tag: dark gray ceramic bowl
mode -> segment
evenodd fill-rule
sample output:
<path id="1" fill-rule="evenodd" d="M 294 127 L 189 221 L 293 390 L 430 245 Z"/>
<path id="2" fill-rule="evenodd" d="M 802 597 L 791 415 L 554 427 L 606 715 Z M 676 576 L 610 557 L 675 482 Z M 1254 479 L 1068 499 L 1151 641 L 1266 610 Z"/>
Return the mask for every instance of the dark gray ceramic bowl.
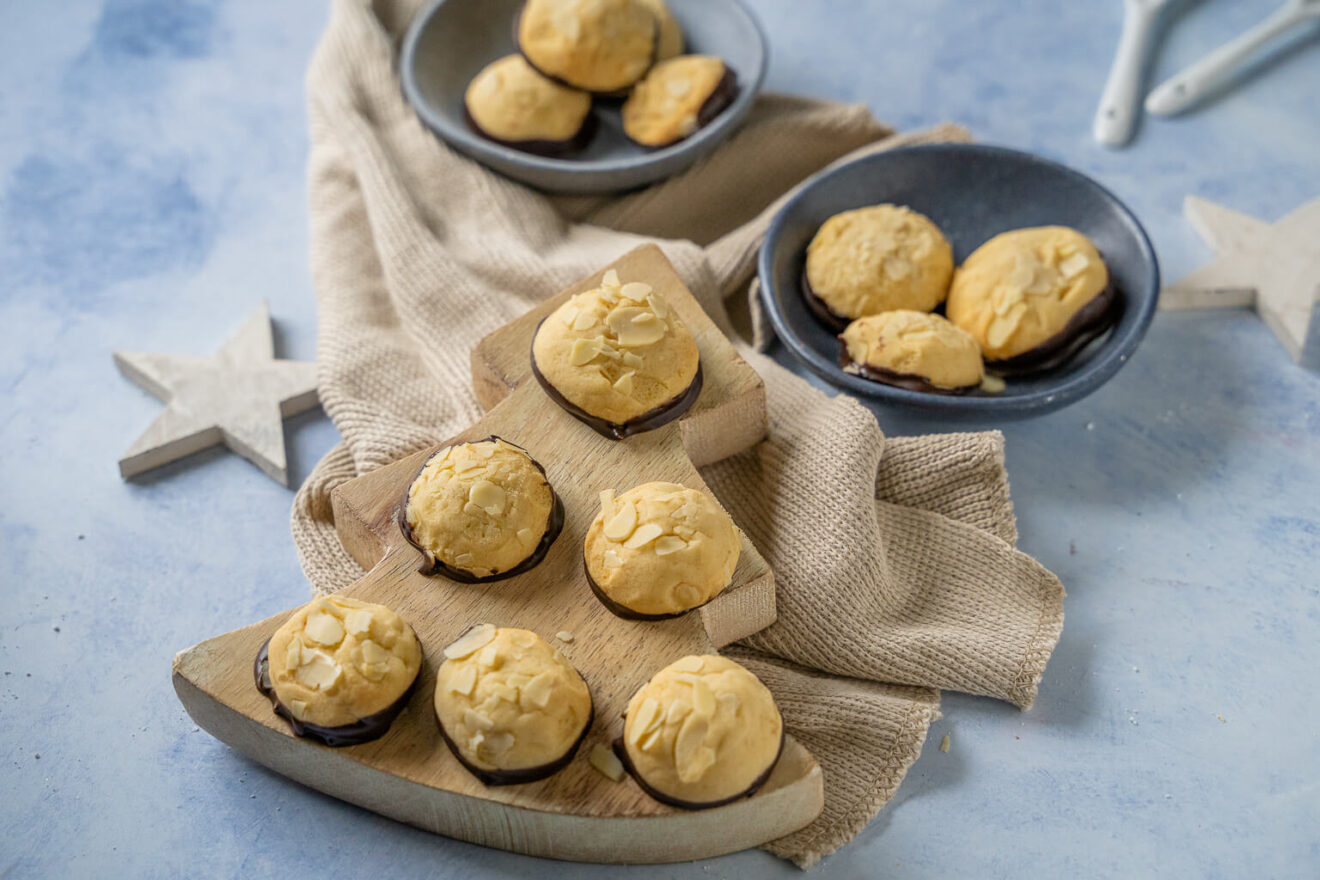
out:
<path id="1" fill-rule="evenodd" d="M 906 148 L 874 154 L 833 170 L 810 182 L 779 211 L 769 228 L 760 251 L 758 267 L 762 297 L 777 335 L 790 352 L 821 377 L 855 395 L 953 417 L 1006 420 L 1040 415 L 1065 406 L 1089 394 L 1113 376 L 1133 353 L 1154 315 L 1160 284 L 1155 253 L 1140 223 L 1118 199 L 1090 178 L 1056 163 L 1025 153 L 991 146 L 950 144 Z M 824 220 L 841 211 L 887 202 L 908 206 L 935 221 L 952 244 L 955 261 L 960 264 L 974 249 L 998 233 L 1017 228 L 1050 225 L 1068 225 L 1090 237 L 1104 258 L 1122 302 L 1122 314 L 1115 326 L 1063 366 L 1035 376 L 1009 379 L 1005 392 L 951 396 L 905 390 L 848 374 L 839 368 L 837 333 L 821 324 L 805 304 L 800 286 L 807 246 Z"/>
<path id="2" fill-rule="evenodd" d="M 725 139 L 749 110 L 765 76 L 767 57 L 765 38 L 757 22 L 738 0 L 666 0 L 685 35 L 686 52 L 717 55 L 737 74 L 740 90 L 734 101 L 712 122 L 678 144 L 654 151 L 638 146 L 623 135 L 618 102 L 597 100 L 593 109 L 600 126 L 588 148 L 572 157 L 548 158 L 527 153 L 489 141 L 471 131 L 464 118 L 463 96 L 469 83 L 487 63 L 515 51 L 512 24 L 524 0 L 438 0 L 416 16 L 405 36 L 399 62 L 404 93 L 424 123 L 453 147 L 512 178 L 547 191 L 575 193 L 613 192 L 642 186 L 683 171 Z"/>

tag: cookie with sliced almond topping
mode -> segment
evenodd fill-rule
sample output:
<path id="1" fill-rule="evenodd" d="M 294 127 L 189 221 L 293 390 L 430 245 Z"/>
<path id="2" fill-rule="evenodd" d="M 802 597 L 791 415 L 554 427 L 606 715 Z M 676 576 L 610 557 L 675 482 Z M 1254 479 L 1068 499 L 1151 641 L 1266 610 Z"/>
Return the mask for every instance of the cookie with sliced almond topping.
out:
<path id="1" fill-rule="evenodd" d="M 593 704 L 587 684 L 564 656 L 534 632 L 484 623 L 474 626 L 443 650 L 444 660 L 438 669 L 433 704 L 443 738 L 455 758 L 484 784 L 492 786 L 531 782 L 551 775 L 569 764 L 592 722 Z"/>
<path id="2" fill-rule="evenodd" d="M 623 130 L 629 138 L 640 145 L 651 148 L 661 148 L 681 141 L 711 122 L 732 103 L 738 92 L 737 75 L 720 58 L 702 55 L 682 55 L 659 63 L 636 85 L 622 107 Z"/>
<path id="3" fill-rule="evenodd" d="M 547 394 L 568 412 L 606 437 L 617 440 L 667 424 L 687 410 L 699 395 L 702 381 L 698 346 L 685 324 L 659 293 L 642 279 L 621 279 L 615 270 L 607 271 L 598 287 L 573 296 L 539 323 L 531 348 L 531 370 Z"/>
<path id="4" fill-rule="evenodd" d="M 840 336 L 840 366 L 844 371 L 875 381 L 915 391 L 951 394 L 965 393 L 979 388 L 984 378 L 984 367 L 980 350 L 975 339 L 941 315 L 907 310 L 896 310 L 866 316 L 851 322 Z"/>
<path id="5" fill-rule="evenodd" d="M 882 204 L 838 213 L 824 222 L 808 246 L 802 282 L 805 301 L 814 314 L 835 331 L 842 331 L 850 321 L 864 316 L 892 310 L 932 311 L 946 298 L 954 268 L 952 248 L 940 229 L 929 218 L 908 208 L 891 204 Z"/>
<path id="6" fill-rule="evenodd" d="M 782 717 L 769 690 L 753 673 L 734 661 L 718 655 L 691 655 L 681 658 L 658 672 L 632 696 L 626 711 L 623 735 L 615 743 L 615 752 L 640 786 L 659 802 L 685 809 L 702 809 L 720 806 L 753 794 L 767 781 L 782 752 L 785 732 Z"/>
<path id="7" fill-rule="evenodd" d="M 584 564 L 589 584 L 603 604 L 621 618 L 655 620 L 676 617 L 709 602 L 731 583 L 741 550 L 741 533 L 719 503 L 708 493 L 669 482 L 649 482 L 614 496 L 612 489 L 601 492 L 601 509 L 589 527 L 584 544 Z"/>
<path id="8" fill-rule="evenodd" d="M 638 81 L 654 63 L 659 39 L 660 25 L 655 14 L 642 0 L 526 0 L 515 22 L 514 35 L 519 50 L 531 65 L 546 76 L 573 88 L 597 94 L 612 95 L 622 92 Z"/>
<path id="9" fill-rule="evenodd" d="M 955 274 L 945 310 L 950 320 L 977 339 L 988 366 L 1000 373 L 1019 374 L 1053 368 L 1063 363 L 1109 327 L 1119 315 L 1118 300 L 1105 263 L 1095 245 L 1083 234 L 1069 227 L 1049 226 L 1020 229 L 996 235 L 972 253 Z"/>
<path id="10" fill-rule="evenodd" d="M 479 134 L 497 143 L 527 152 L 543 155 L 557 156 L 575 152 L 586 146 L 594 129 L 590 95 L 552 81 L 531 67 L 521 55 L 514 54 L 494 61 L 479 72 L 465 92 L 464 109 L 469 126 Z"/>
<path id="11" fill-rule="evenodd" d="M 364 743 L 384 734 L 407 701 L 421 667 L 421 649 L 413 630 L 399 615 L 385 606 L 338 596 L 320 597 L 295 612 L 263 645 L 253 666 L 257 687 L 271 699 L 275 712 L 287 720 L 296 735 L 312 738 L 334 747 Z"/>
<path id="12" fill-rule="evenodd" d="M 543 467 L 522 448 L 497 436 L 480 441 L 443 447 L 429 457 L 407 489 L 398 509 L 398 523 L 404 538 L 422 554 L 421 573 L 442 575 L 467 584 L 505 579 L 530 570 L 542 560 L 563 526 L 563 506 L 550 484 Z"/>

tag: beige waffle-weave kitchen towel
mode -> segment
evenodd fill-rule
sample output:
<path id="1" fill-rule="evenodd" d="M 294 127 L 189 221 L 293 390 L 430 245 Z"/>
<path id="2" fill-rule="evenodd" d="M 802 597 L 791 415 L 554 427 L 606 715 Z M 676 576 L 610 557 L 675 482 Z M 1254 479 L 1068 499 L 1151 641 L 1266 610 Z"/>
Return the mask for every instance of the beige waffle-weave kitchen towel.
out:
<path id="1" fill-rule="evenodd" d="M 730 329 L 724 300 L 747 289 L 756 246 L 776 204 L 800 181 L 839 159 L 912 141 L 965 139 L 953 125 L 898 138 L 859 107 L 766 95 L 732 139 L 691 171 L 649 189 L 619 197 L 550 198 L 508 181 L 450 150 L 424 129 L 402 98 L 394 67 L 396 45 L 419 0 L 338 0 L 309 72 L 311 265 L 319 300 L 320 397 L 344 439 L 319 463 L 296 497 L 291 526 L 304 568 L 317 591 L 339 590 L 362 574 L 335 537 L 329 491 L 339 483 L 452 435 L 479 416 L 468 368 L 468 350 L 484 335 L 645 240 L 657 241 L 716 322 Z M 893 795 L 938 713 L 938 688 L 988 695 L 1028 708 L 1062 626 L 1062 587 L 1054 576 L 1014 547 L 1016 534 L 998 432 L 886 440 L 870 412 L 848 397 L 830 398 L 744 345 L 767 387 L 772 431 L 761 447 L 702 471 L 712 489 L 776 570 L 779 622 L 729 652 L 759 675 L 776 695 L 790 731 L 814 753 L 824 770 L 826 806 L 817 822 L 766 847 L 806 868 L 851 839 Z"/>

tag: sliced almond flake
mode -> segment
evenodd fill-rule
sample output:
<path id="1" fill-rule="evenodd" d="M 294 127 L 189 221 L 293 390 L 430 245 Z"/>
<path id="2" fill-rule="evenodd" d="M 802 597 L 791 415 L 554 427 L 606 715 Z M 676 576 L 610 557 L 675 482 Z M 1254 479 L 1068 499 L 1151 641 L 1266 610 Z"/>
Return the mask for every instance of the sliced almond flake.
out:
<path id="1" fill-rule="evenodd" d="M 488 644 L 482 650 L 477 660 L 481 666 L 491 669 L 498 669 L 502 663 L 503 658 L 499 650 L 499 646 L 494 644 Z"/>
<path id="2" fill-rule="evenodd" d="M 466 708 L 463 712 L 463 720 L 467 727 L 480 731 L 491 731 L 494 727 L 494 723 L 486 716 L 470 708 Z"/>
<path id="3" fill-rule="evenodd" d="M 556 638 L 560 641 L 567 643 L 572 643 L 574 640 L 574 636 L 572 632 L 564 630 L 562 630 L 556 633 Z"/>
<path id="4" fill-rule="evenodd" d="M 371 611 L 364 609 L 351 609 L 346 614 L 344 623 L 348 632 L 356 637 L 367 634 L 374 618 Z"/>
<path id="5" fill-rule="evenodd" d="M 461 659 L 467 657 L 493 640 L 497 633 L 497 629 L 494 625 L 487 623 L 482 623 L 474 626 L 453 642 L 444 648 L 443 654 L 446 659 Z"/>
<path id="6" fill-rule="evenodd" d="M 1091 264 L 1086 255 L 1079 253 L 1074 253 L 1065 259 L 1059 264 L 1059 269 L 1065 278 L 1070 280 L 1081 273 Z"/>
<path id="7" fill-rule="evenodd" d="M 593 314 L 584 311 L 579 313 L 575 318 L 571 326 L 574 331 L 584 331 L 591 328 L 597 324 L 597 319 Z"/>
<path id="8" fill-rule="evenodd" d="M 286 653 L 286 669 L 290 670 L 294 670 L 301 664 L 302 648 L 302 644 L 297 638 L 293 638 L 289 644 Z"/>
<path id="9" fill-rule="evenodd" d="M 522 698 L 536 708 L 543 709 L 547 706 L 554 691 L 554 675 L 549 670 L 539 674 L 532 678 L 525 687 L 521 689 Z"/>
<path id="10" fill-rule="evenodd" d="M 610 269 L 605 272 L 602 279 L 602 285 L 605 287 L 618 288 L 621 286 L 619 277 L 616 270 Z"/>
<path id="11" fill-rule="evenodd" d="M 502 755 L 511 749 L 514 745 L 516 741 L 514 735 L 508 731 L 503 731 L 491 734 L 486 737 L 485 745 L 490 754 L 497 756 Z"/>
<path id="12" fill-rule="evenodd" d="M 615 541 L 623 541 L 633 534 L 636 526 L 637 515 L 635 505 L 626 502 L 617 506 L 617 511 L 614 516 L 604 522 L 602 531 L 606 538 Z"/>
<path id="13" fill-rule="evenodd" d="M 688 717 L 680 729 L 676 738 L 674 755 L 676 768 L 681 781 L 690 783 L 699 780 L 713 762 L 714 753 L 703 744 L 709 725 L 709 717 L 693 713 Z"/>
<path id="14" fill-rule="evenodd" d="M 570 363 L 575 366 L 584 366 L 600 354 L 600 347 L 596 340 L 590 339 L 577 339 L 573 344 L 570 354 Z"/>
<path id="15" fill-rule="evenodd" d="M 671 701 L 665 715 L 665 724 L 678 725 L 692 710 L 692 704 L 687 700 L 681 697 L 677 697 Z"/>
<path id="16" fill-rule="evenodd" d="M 614 389 L 625 395 L 631 395 L 633 388 L 633 377 L 636 371 L 628 371 L 620 376 L 613 384 Z"/>
<path id="17" fill-rule="evenodd" d="M 337 646 L 344 638 L 344 627 L 338 618 L 331 614 L 319 610 L 308 616 L 304 630 L 305 637 L 314 643 L 327 646 Z"/>
<path id="18" fill-rule="evenodd" d="M 302 663 L 295 672 L 295 679 L 301 684 L 314 690 L 325 690 L 334 686 L 339 680 L 342 674 L 342 668 L 328 656 L 318 651 L 305 652 Z"/>
<path id="19" fill-rule="evenodd" d="M 623 545 L 630 549 L 639 549 L 659 537 L 662 533 L 662 529 L 654 523 L 646 523 L 637 527 Z"/>
<path id="20" fill-rule="evenodd" d="M 612 549 L 606 549 L 603 555 L 603 563 L 608 568 L 619 568 L 622 564 L 622 560 L 618 553 Z"/>
<path id="21" fill-rule="evenodd" d="M 641 368 L 644 364 L 643 358 L 632 352 L 623 352 L 622 357 L 622 363 L 626 366 L 636 369 Z"/>
<path id="22" fill-rule="evenodd" d="M 307 702 L 295 699 L 290 701 L 289 708 L 296 719 L 301 720 L 305 720 L 308 706 Z"/>
<path id="23" fill-rule="evenodd" d="M 613 750 L 597 742 L 593 747 L 589 756 L 589 762 L 593 768 L 614 782 L 621 782 L 626 772 L 622 763 Z"/>
<path id="24" fill-rule="evenodd" d="M 471 695 L 475 686 L 477 678 L 477 670 L 475 666 L 465 665 L 460 668 L 450 681 L 449 688 L 451 692 L 466 696 Z"/>
<path id="25" fill-rule="evenodd" d="M 698 679 L 693 685 L 693 710 L 700 715 L 709 716 L 714 714 L 716 706 L 714 694 L 706 683 Z"/>
<path id="26" fill-rule="evenodd" d="M 684 540 L 678 537 L 670 535 L 666 535 L 657 539 L 655 545 L 654 549 L 657 556 L 666 556 L 686 548 L 687 544 Z"/>
<path id="27" fill-rule="evenodd" d="M 631 319 L 634 324 L 645 324 L 655 322 L 658 320 L 657 316 L 652 312 L 642 312 Z"/>
<path id="28" fill-rule="evenodd" d="M 659 702 L 651 697 L 647 697 L 638 708 L 637 714 L 630 725 L 631 731 L 629 738 L 630 742 L 635 745 L 659 723 Z"/>
<path id="29" fill-rule="evenodd" d="M 574 305 L 567 305 L 563 312 L 563 321 L 565 325 L 572 328 L 581 311 Z"/>
<path id="30" fill-rule="evenodd" d="M 688 655 L 671 664 L 670 668 L 678 672 L 684 672 L 693 673 L 702 671 L 704 667 L 704 658 L 699 655 Z"/>
<path id="31" fill-rule="evenodd" d="M 668 306 L 664 299 L 657 293 L 653 291 L 647 296 L 647 301 L 652 310 L 658 317 L 662 319 L 666 317 L 668 313 Z"/>
<path id="32" fill-rule="evenodd" d="M 599 494 L 602 521 L 607 521 L 614 516 L 615 510 L 613 489 L 603 489 Z"/>
<path id="33" fill-rule="evenodd" d="M 660 741 L 664 733 L 663 728 L 657 727 L 640 743 L 640 748 L 644 751 L 649 751 L 655 747 Z"/>
<path id="34" fill-rule="evenodd" d="M 717 699 L 721 708 L 731 714 L 736 714 L 740 706 L 740 699 L 736 692 L 728 691 L 722 691 L 717 694 Z"/>
<path id="35" fill-rule="evenodd" d="M 641 282 L 630 282 L 620 287 L 620 296 L 634 302 L 643 302 L 652 291 L 651 285 Z"/>

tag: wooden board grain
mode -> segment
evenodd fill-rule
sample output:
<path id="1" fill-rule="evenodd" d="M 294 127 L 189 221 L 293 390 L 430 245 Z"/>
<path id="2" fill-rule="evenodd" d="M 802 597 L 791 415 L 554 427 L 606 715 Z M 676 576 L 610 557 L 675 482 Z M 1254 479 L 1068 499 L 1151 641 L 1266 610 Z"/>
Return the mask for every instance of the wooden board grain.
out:
<path id="1" fill-rule="evenodd" d="M 756 796 L 709 812 L 676 811 L 649 798 L 629 779 L 617 784 L 598 773 L 586 760 L 592 746 L 617 736 L 626 701 L 657 669 L 685 654 L 710 652 L 774 622 L 774 575 L 746 538 L 731 587 L 705 607 L 681 618 L 657 622 L 624 621 L 607 611 L 590 592 L 581 566 L 582 543 L 604 487 L 622 491 L 647 480 L 667 480 L 705 489 L 693 462 L 709 463 L 748 448 L 765 436 L 764 386 L 702 311 L 658 248 L 645 246 L 611 264 L 623 280 L 645 280 L 659 290 L 680 313 L 699 344 L 705 378 L 703 391 L 690 412 L 677 422 L 618 443 L 602 437 L 561 410 L 530 377 L 528 350 L 536 324 L 564 298 L 595 285 L 603 271 L 562 293 L 483 340 L 472 354 L 474 388 L 488 411 L 477 423 L 442 445 L 496 434 L 523 446 L 542 464 L 567 510 L 564 530 L 542 563 L 527 574 L 488 584 L 469 585 L 416 573 L 420 555 L 403 541 L 393 515 L 428 449 L 344 484 L 332 494 L 340 541 L 368 573 L 344 593 L 393 607 L 414 627 L 423 645 L 422 677 L 408 707 L 383 738 L 336 751 L 293 737 L 252 683 L 252 658 L 289 611 L 202 643 L 178 655 L 174 669 L 175 690 L 197 723 L 241 752 L 304 784 L 416 826 L 477 843 L 554 858 L 614 862 L 661 862 L 691 860 L 754 846 L 803 827 L 819 813 L 823 799 L 819 766 L 803 748 L 791 738 L 771 779 Z M 443 746 L 431 707 L 435 674 L 443 647 L 474 622 L 531 628 L 559 647 L 590 684 L 597 717 L 576 760 L 549 780 L 488 789 L 464 770 Z M 560 630 L 573 633 L 570 644 L 554 640 Z"/>

